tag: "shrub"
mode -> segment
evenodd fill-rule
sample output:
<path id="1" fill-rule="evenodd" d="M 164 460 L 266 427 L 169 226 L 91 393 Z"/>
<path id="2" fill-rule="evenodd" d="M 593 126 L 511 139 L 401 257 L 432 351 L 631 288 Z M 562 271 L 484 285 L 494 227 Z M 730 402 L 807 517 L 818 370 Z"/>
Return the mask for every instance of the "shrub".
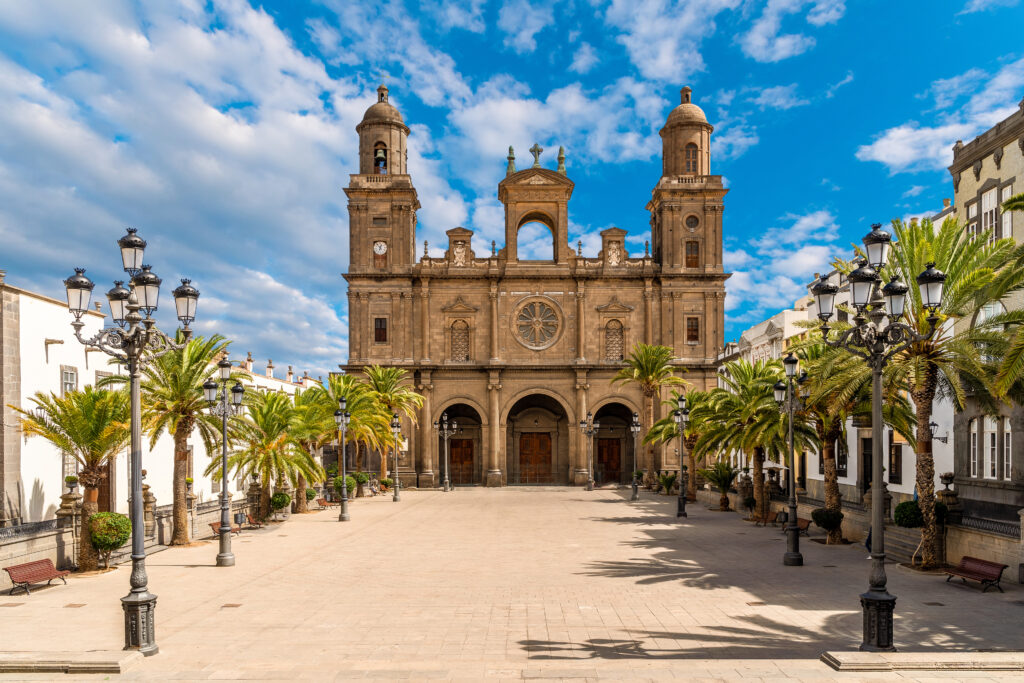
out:
<path id="1" fill-rule="evenodd" d="M 659 480 L 667 495 L 671 489 L 675 482 L 677 475 L 673 473 L 674 474 L 667 474 L 659 475 Z"/>
<path id="2" fill-rule="evenodd" d="M 316 490 L 312 488 L 307 488 L 305 494 L 307 502 L 313 501 L 316 497 Z"/>
<path id="3" fill-rule="evenodd" d="M 350 497 L 356 487 L 356 480 L 352 475 L 348 475 L 343 479 L 339 476 L 335 477 L 333 481 L 333 488 L 337 494 L 341 495 L 343 486 L 347 488 L 347 493 Z"/>
<path id="4" fill-rule="evenodd" d="M 67 475 L 64 480 L 68 486 L 77 485 L 79 480 L 77 476 L 73 475 Z"/>
<path id="5" fill-rule="evenodd" d="M 383 478 L 380 482 L 383 488 L 390 489 L 393 485 L 393 479 L 389 478 Z"/>
<path id="6" fill-rule="evenodd" d="M 720 510 L 725 511 L 729 510 L 729 501 L 727 493 L 740 470 L 732 467 L 727 461 L 715 461 L 711 468 L 699 469 L 698 472 L 702 477 L 714 486 L 720 490 Z"/>
<path id="7" fill-rule="evenodd" d="M 94 546 L 103 558 L 105 568 L 109 568 L 109 560 L 111 553 L 125 544 L 131 536 L 132 526 L 129 518 L 125 515 L 112 512 L 100 512 L 91 516 L 89 522 L 91 540 Z"/>
<path id="8" fill-rule="evenodd" d="M 748 496 L 744 498 L 743 503 L 744 507 L 748 510 L 752 510 L 756 504 L 756 499 L 752 496 Z"/>
<path id="9" fill-rule="evenodd" d="M 898 504 L 894 511 L 894 520 L 897 525 L 906 528 L 917 528 L 923 526 L 924 520 L 917 501 L 911 500 Z M 937 522 L 944 523 L 948 511 L 947 506 L 940 501 L 935 501 L 935 513 Z"/>
<path id="10" fill-rule="evenodd" d="M 369 475 L 364 472 L 356 472 L 352 475 L 357 483 L 357 484 L 364 485 L 369 482 Z"/>
<path id="11" fill-rule="evenodd" d="M 644 474 L 644 470 L 638 469 L 633 474 L 634 477 L 639 480 L 642 480 Z"/>
<path id="12" fill-rule="evenodd" d="M 271 506 L 275 511 L 279 511 L 287 507 L 291 501 L 291 497 L 289 494 L 282 492 L 277 492 L 270 498 Z"/>
<path id="13" fill-rule="evenodd" d="M 189 484 L 193 483 L 193 481 L 194 481 L 192 477 L 186 477 L 185 482 Z"/>
<path id="14" fill-rule="evenodd" d="M 840 528 L 844 515 L 841 511 L 819 508 L 812 511 L 811 516 L 815 524 L 826 531 L 830 532 Z"/>

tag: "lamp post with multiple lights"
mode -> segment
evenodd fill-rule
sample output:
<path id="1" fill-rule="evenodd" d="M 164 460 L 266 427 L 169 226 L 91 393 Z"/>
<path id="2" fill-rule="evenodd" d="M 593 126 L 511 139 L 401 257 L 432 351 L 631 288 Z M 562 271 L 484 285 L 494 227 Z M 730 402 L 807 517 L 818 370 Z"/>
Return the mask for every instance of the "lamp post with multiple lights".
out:
<path id="1" fill-rule="evenodd" d="M 632 477 L 632 490 L 631 501 L 639 501 L 639 482 L 637 474 L 637 453 L 639 449 L 639 438 L 642 427 L 640 422 L 638 413 L 634 412 L 632 416 L 632 420 L 630 424 L 630 429 L 634 438 Z"/>
<path id="2" fill-rule="evenodd" d="M 679 487 L 679 493 L 677 505 L 677 517 L 688 517 L 686 510 L 687 467 L 682 463 L 685 456 L 685 432 L 688 426 L 689 416 L 689 410 L 684 396 L 680 395 L 677 399 L 677 408 L 673 412 L 673 419 L 677 426 L 680 441 L 679 458 L 680 464 Z"/>
<path id="3" fill-rule="evenodd" d="M 74 317 L 72 325 L 76 339 L 88 348 L 96 348 L 126 364 L 130 379 L 131 441 L 130 461 L 131 475 L 132 568 L 129 594 L 121 599 L 125 620 L 125 649 L 137 650 L 147 657 L 158 652 L 154 634 L 156 596 L 149 592 L 145 561 L 141 458 L 142 454 L 140 379 L 142 367 L 170 351 L 185 348 L 157 328 L 153 316 L 157 309 L 161 280 L 143 261 L 146 242 L 131 227 L 119 241 L 123 269 L 131 278 L 131 289 L 125 288 L 120 280 L 108 294 L 111 317 L 117 327 L 104 328 L 88 340 L 82 337 L 82 316 L 88 309 L 94 284 L 80 267 L 64 281 L 69 310 Z M 190 324 L 195 318 L 199 292 L 186 278 L 173 292 L 178 320 L 186 343 L 191 335 Z"/>
<path id="4" fill-rule="evenodd" d="M 350 517 L 348 509 L 347 481 L 346 468 L 346 449 L 347 429 L 351 419 L 351 415 L 347 410 L 347 398 L 343 396 L 339 399 L 339 409 L 333 414 L 339 433 L 339 447 L 338 452 L 339 466 L 342 483 L 341 498 L 339 506 L 339 521 L 349 521 Z"/>
<path id="5" fill-rule="evenodd" d="M 219 530 L 219 552 L 216 559 L 216 566 L 234 566 L 235 560 L 231 546 L 231 532 L 230 499 L 228 491 L 228 465 L 227 432 L 228 418 L 243 411 L 242 402 L 245 389 L 237 379 L 229 391 L 228 384 L 231 379 L 232 364 L 226 356 L 218 364 L 219 383 L 211 378 L 203 384 L 204 393 L 212 415 L 221 417 L 222 423 L 221 523 Z"/>
<path id="6" fill-rule="evenodd" d="M 799 546 L 799 534 L 795 478 L 794 444 L 793 437 L 793 424 L 797 398 L 794 388 L 794 382 L 802 387 L 807 380 L 806 372 L 796 377 L 799 361 L 791 351 L 783 360 L 786 379 L 777 381 L 774 386 L 774 396 L 783 414 L 787 416 L 788 437 L 787 441 L 789 464 L 787 470 L 788 508 L 786 532 L 787 536 L 787 547 L 784 557 L 784 566 L 803 566 L 803 559 Z"/>
<path id="7" fill-rule="evenodd" d="M 444 455 L 445 461 L 444 468 L 443 491 L 447 492 L 454 489 L 454 483 L 450 481 L 449 438 L 458 431 L 457 421 L 453 419 L 450 424 L 446 413 L 442 413 L 440 422 L 436 420 L 433 423 L 433 429 L 444 439 Z"/>
<path id="8" fill-rule="evenodd" d="M 397 413 L 394 413 L 390 424 L 393 433 L 394 441 L 394 460 L 393 483 L 393 502 L 400 502 L 400 480 L 398 474 L 399 445 L 401 434 L 401 422 Z"/>
<path id="9" fill-rule="evenodd" d="M 838 338 L 830 341 L 828 320 L 832 317 L 838 288 L 824 276 L 810 289 L 817 306 L 824 343 L 846 351 L 865 360 L 872 371 L 872 468 L 871 553 L 872 563 L 868 591 L 860 595 L 863 614 L 863 638 L 860 649 L 870 651 L 893 651 L 893 614 L 896 598 L 886 591 L 884 532 L 882 373 L 887 361 L 913 344 L 929 339 L 935 332 L 939 319 L 937 312 L 941 305 L 945 275 L 931 263 L 916 278 L 922 307 L 928 311 L 928 331 L 922 335 L 910 324 L 901 322 L 909 289 L 895 274 L 885 286 L 879 273 L 886 265 L 892 235 L 876 224 L 863 240 L 868 258 L 847 276 L 850 285 L 852 304 L 857 311 L 852 326 L 839 334 Z"/>
<path id="10" fill-rule="evenodd" d="M 600 424 L 599 421 L 594 420 L 593 414 L 588 412 L 586 418 L 580 420 L 579 425 L 580 432 L 587 440 L 588 446 L 587 450 L 588 460 L 588 480 L 586 486 L 586 491 L 593 491 L 594 487 L 593 462 L 593 437 L 598 432 Z"/>

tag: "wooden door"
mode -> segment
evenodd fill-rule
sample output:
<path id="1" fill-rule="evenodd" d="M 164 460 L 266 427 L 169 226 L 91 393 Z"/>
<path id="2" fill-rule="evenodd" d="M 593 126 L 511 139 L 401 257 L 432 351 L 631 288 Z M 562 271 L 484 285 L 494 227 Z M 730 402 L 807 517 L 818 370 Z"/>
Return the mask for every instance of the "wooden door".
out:
<path id="1" fill-rule="evenodd" d="M 551 460 L 551 437 L 549 433 L 535 433 L 525 432 L 520 434 L 519 453 L 520 475 L 520 483 L 528 484 L 533 483 L 546 483 L 552 481 Z"/>
<path id="2" fill-rule="evenodd" d="M 594 465 L 595 469 L 594 478 L 597 483 L 618 483 L 621 479 L 621 457 L 620 438 L 598 438 L 596 446 L 597 453 Z"/>
<path id="3" fill-rule="evenodd" d="M 474 472 L 473 439 L 449 439 L 449 456 L 451 469 L 449 481 L 453 484 L 465 485 L 474 483 Z"/>
<path id="4" fill-rule="evenodd" d="M 112 512 L 111 497 L 111 489 L 112 491 L 111 481 L 114 474 L 112 464 L 108 461 L 100 468 L 104 475 L 100 482 L 98 489 L 98 512 Z"/>

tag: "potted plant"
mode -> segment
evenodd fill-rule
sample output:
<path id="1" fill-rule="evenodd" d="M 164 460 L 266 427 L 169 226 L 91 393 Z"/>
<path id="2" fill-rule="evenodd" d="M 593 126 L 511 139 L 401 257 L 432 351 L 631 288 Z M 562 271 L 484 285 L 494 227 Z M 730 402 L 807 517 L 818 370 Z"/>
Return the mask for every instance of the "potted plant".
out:
<path id="1" fill-rule="evenodd" d="M 193 489 L 193 478 L 189 477 L 188 476 L 185 480 L 187 493 L 191 493 Z"/>
<path id="2" fill-rule="evenodd" d="M 945 487 L 948 492 L 950 486 L 954 480 L 954 472 L 946 472 L 939 475 L 940 481 Z"/>
<path id="3" fill-rule="evenodd" d="M 710 483 L 720 490 L 720 498 L 719 505 L 721 511 L 728 511 L 730 507 L 728 492 L 739 471 L 731 466 L 727 461 L 717 461 L 709 468 L 699 470 L 699 473 Z"/>
<path id="4" fill-rule="evenodd" d="M 92 542 L 104 561 L 104 568 L 109 569 L 109 560 L 112 552 L 123 546 L 130 539 L 132 528 L 130 520 L 126 515 L 112 512 L 101 512 L 93 515 L 89 520 L 90 535 Z"/>
<path id="5" fill-rule="evenodd" d="M 383 490 L 390 490 L 393 485 L 393 479 L 386 477 L 382 479 L 381 478 L 380 483 Z"/>
<path id="6" fill-rule="evenodd" d="M 316 498 L 317 494 L 316 490 L 313 488 L 307 488 L 305 494 L 307 502 L 312 502 Z"/>
<path id="7" fill-rule="evenodd" d="M 677 478 L 677 474 L 673 473 L 659 474 L 659 484 L 663 489 L 664 487 L 665 495 L 671 495 L 671 490 Z"/>
<path id="8" fill-rule="evenodd" d="M 356 497 L 365 497 L 365 486 L 369 481 L 369 475 L 364 472 L 356 472 L 352 475 L 357 485 Z"/>
<path id="9" fill-rule="evenodd" d="M 67 475 L 64 480 L 69 490 L 69 493 L 74 493 L 79 480 L 77 476 L 73 475 Z"/>
<path id="10" fill-rule="evenodd" d="M 291 502 L 291 496 L 288 494 L 280 491 L 273 494 L 270 500 L 271 506 L 275 514 L 286 508 Z"/>

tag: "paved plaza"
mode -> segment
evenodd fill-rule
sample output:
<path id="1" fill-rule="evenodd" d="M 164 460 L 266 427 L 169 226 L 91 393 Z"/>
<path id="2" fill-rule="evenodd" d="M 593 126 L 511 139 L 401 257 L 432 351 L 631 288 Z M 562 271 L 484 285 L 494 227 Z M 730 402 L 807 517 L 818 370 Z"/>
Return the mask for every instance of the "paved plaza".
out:
<path id="1" fill-rule="evenodd" d="M 756 528 L 735 515 L 691 503 L 687 520 L 675 519 L 675 499 L 647 494 L 640 503 L 628 504 L 628 490 L 469 488 L 450 493 L 405 490 L 398 505 L 383 496 L 353 503 L 351 523 L 338 523 L 336 510 L 316 512 L 235 537 L 236 568 L 214 568 L 216 544 L 209 542 L 159 552 L 148 559 L 150 586 L 157 595 L 158 656 L 130 661 L 125 673 L 110 679 L 258 679 L 269 680 L 408 679 L 521 680 L 802 678 L 806 680 L 863 679 L 867 674 L 838 673 L 817 660 L 823 650 L 856 650 L 862 625 L 857 595 L 864 589 L 869 565 L 862 545 L 829 547 L 803 539 L 806 567 L 782 567 L 784 540 L 778 528 Z M 889 588 L 897 597 L 896 644 L 906 651 L 1016 650 L 1024 646 L 1024 591 L 1012 583 L 1004 595 L 953 584 L 894 565 L 889 568 Z M 124 625 L 118 598 L 127 591 L 128 569 L 122 565 L 116 571 L 13 597 L 0 596 L 0 649 L 77 656 L 120 655 Z M 945 677 L 1008 680 L 1005 672 L 946 672 Z M 944 674 L 918 671 L 869 676 L 924 680 Z M 5 679 L 52 679 L 55 674 L 7 675 Z"/>

